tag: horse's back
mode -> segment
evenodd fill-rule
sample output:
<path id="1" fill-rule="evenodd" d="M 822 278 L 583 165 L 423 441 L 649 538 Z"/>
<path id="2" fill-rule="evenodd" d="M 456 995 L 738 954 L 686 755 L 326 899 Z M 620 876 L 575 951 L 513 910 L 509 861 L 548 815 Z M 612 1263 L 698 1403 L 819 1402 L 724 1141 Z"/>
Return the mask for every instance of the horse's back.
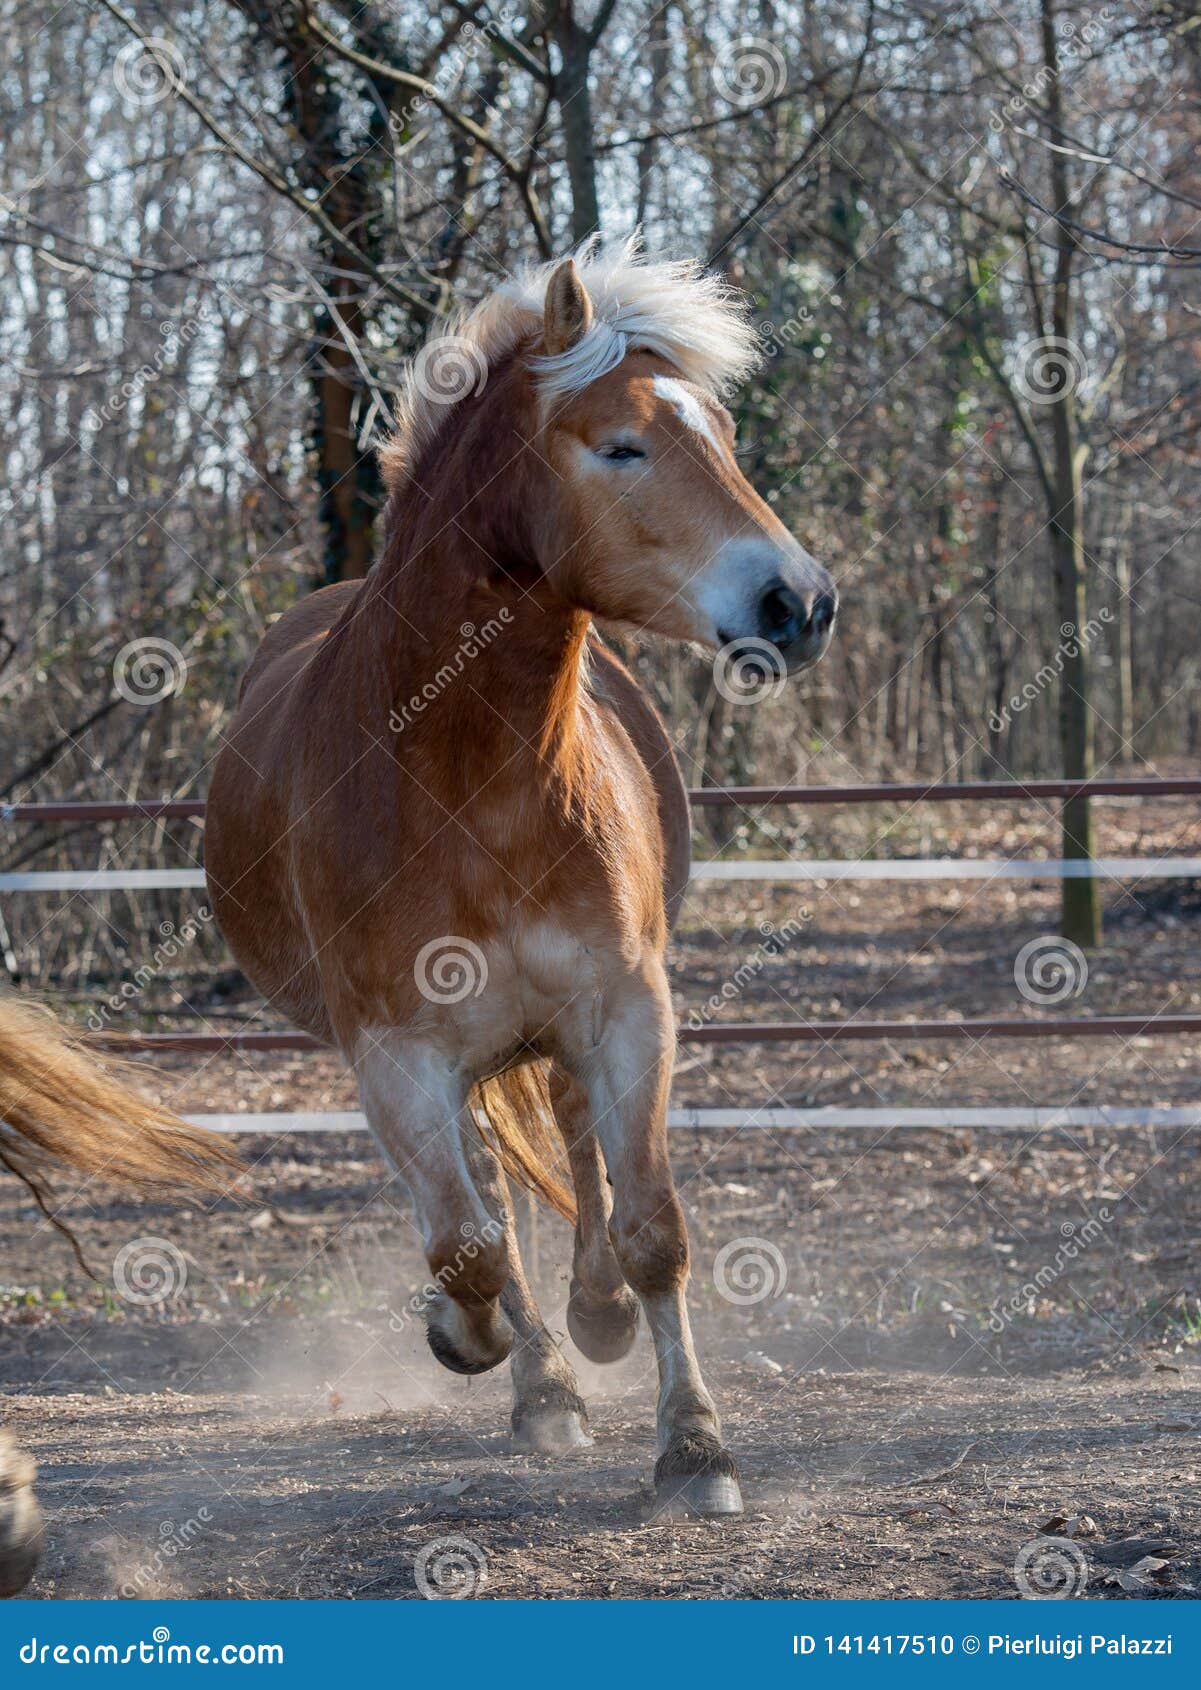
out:
<path id="1" fill-rule="evenodd" d="M 303 677 L 326 638 L 356 597 L 362 583 L 340 583 L 316 591 L 288 610 L 268 629 L 242 681 L 237 709 L 214 770 L 206 811 L 205 865 L 211 902 L 220 926 L 240 963 L 259 989 L 296 1023 L 321 1038 L 330 1038 L 331 1028 L 318 968 L 294 891 L 291 758 L 305 710 Z"/>
<path id="2" fill-rule="evenodd" d="M 363 581 L 353 581 L 330 585 L 309 594 L 283 614 L 268 628 L 241 682 L 238 695 L 239 711 L 245 702 L 250 691 L 269 679 L 277 687 L 284 686 L 307 665 L 337 621 L 359 595 Z"/>

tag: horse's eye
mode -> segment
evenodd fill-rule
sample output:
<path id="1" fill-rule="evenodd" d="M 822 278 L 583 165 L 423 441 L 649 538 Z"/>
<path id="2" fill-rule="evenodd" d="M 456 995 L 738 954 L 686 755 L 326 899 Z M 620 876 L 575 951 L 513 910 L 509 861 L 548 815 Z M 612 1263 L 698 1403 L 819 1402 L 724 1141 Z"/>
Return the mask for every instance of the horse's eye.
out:
<path id="1" fill-rule="evenodd" d="M 599 454 L 605 461 L 620 464 L 642 459 L 646 456 L 644 451 L 637 447 L 622 443 L 615 443 L 599 448 Z"/>

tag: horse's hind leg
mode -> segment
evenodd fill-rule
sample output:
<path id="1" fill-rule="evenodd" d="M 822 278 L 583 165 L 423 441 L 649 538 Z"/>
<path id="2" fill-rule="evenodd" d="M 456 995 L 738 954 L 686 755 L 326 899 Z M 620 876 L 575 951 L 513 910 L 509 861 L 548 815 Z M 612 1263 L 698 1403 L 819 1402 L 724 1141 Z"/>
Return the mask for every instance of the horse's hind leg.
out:
<path id="1" fill-rule="evenodd" d="M 8 1433 L 0 1429 L 0 1597 L 13 1597 L 27 1584 L 32 1575 L 42 1551 L 44 1536 L 43 1517 L 33 1489 L 36 1469 L 32 1460 L 17 1444 Z"/>
<path id="2" fill-rule="evenodd" d="M 609 1237 L 610 1201 L 608 1183 L 593 1126 L 587 1093 L 561 1068 L 553 1067 L 550 1076 L 550 1093 L 556 1122 L 564 1138 L 570 1162 L 578 1211 L 567 1322 L 571 1337 L 582 1354 L 595 1363 L 612 1363 L 624 1357 L 634 1345 L 640 1306 L 625 1281 Z"/>
<path id="3" fill-rule="evenodd" d="M 467 1107 L 465 1091 L 450 1072 L 445 1058 L 431 1048 L 384 1034 L 364 1037 L 354 1063 L 364 1110 L 376 1141 L 412 1196 L 428 1262 L 431 1281 L 425 1309 L 428 1342 L 435 1357 L 452 1371 L 473 1375 L 495 1367 L 508 1356 L 515 1336 L 499 1300 L 511 1276 L 505 1212 L 489 1207 L 472 1174 L 471 1147 L 478 1139 Z"/>
<path id="4" fill-rule="evenodd" d="M 510 1358 L 514 1392 L 512 1419 L 513 1436 L 518 1446 L 543 1453 L 556 1453 L 590 1446 L 586 1406 L 579 1393 L 574 1372 L 545 1327 L 526 1280 L 513 1240 L 509 1241 L 513 1270 L 500 1300 L 517 1338 Z"/>
<path id="5" fill-rule="evenodd" d="M 505 1175 L 492 1153 L 481 1143 L 473 1149 L 472 1163 L 477 1185 L 491 1210 L 503 1216 L 510 1272 L 508 1281 L 500 1296 L 500 1304 L 514 1331 L 515 1340 L 510 1359 L 514 1395 L 512 1426 L 515 1443 L 521 1448 L 542 1453 L 560 1453 L 590 1445 L 586 1406 L 580 1395 L 575 1374 L 545 1326 L 525 1274 L 518 1243 L 512 1204 Z"/>

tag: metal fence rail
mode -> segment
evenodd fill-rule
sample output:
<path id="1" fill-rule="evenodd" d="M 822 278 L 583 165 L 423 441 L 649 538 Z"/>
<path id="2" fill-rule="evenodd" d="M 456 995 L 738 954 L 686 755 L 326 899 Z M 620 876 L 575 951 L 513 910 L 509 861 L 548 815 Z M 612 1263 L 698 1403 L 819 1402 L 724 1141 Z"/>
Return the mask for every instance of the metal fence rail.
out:
<path id="1" fill-rule="evenodd" d="M 1011 802 L 1088 796 L 1100 798 L 1158 798 L 1201 795 L 1201 778 L 1150 778 L 1049 780 L 959 783 L 889 783 L 846 785 L 707 787 L 688 789 L 688 799 L 695 806 L 754 806 L 971 801 Z M 137 801 L 47 801 L 0 805 L 0 820 L 15 822 L 64 822 L 186 819 L 204 817 L 205 800 L 156 798 Z"/>
<path id="2" fill-rule="evenodd" d="M 679 1042 L 696 1044 L 813 1043 L 883 1040 L 979 1039 L 987 1037 L 1042 1040 L 1069 1037 L 1138 1037 L 1201 1034 L 1201 1015 L 1050 1017 L 1040 1019 L 1013 1017 L 968 1019 L 957 1021 L 920 1020 L 753 1022 L 725 1022 L 703 1025 L 681 1024 L 676 1031 Z M 304 1032 L 235 1030 L 225 1033 L 163 1033 L 97 1034 L 96 1044 L 118 1052 L 234 1052 L 296 1050 L 330 1048 Z"/>
<path id="3" fill-rule="evenodd" d="M 1045 879 L 1152 879 L 1201 877 L 1201 857 L 1032 859 L 833 859 L 701 860 L 693 864 L 692 878 L 697 881 L 799 881 L 838 880 L 895 881 Z M 1132 778 L 1079 781 L 1051 780 L 1019 782 L 864 784 L 853 786 L 705 787 L 688 791 L 690 802 L 697 807 L 942 802 L 963 800 L 997 802 L 1060 799 L 1086 794 L 1099 798 L 1159 798 L 1201 795 L 1201 779 Z M 192 869 L 108 869 L 34 870 L 0 873 L 0 890 L 30 892 L 173 889 L 199 889 L 205 885 L 203 871 Z M 203 799 L 160 799 L 136 801 L 32 802 L 0 807 L 0 819 L 16 823 L 52 823 L 203 818 Z"/>

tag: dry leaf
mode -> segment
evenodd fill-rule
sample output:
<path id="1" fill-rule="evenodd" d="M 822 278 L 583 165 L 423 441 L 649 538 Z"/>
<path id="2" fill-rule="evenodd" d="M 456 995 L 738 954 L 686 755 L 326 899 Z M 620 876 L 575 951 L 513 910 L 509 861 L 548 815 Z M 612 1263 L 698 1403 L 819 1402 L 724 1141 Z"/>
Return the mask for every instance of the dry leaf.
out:
<path id="1" fill-rule="evenodd" d="M 1098 1528 L 1095 1521 L 1091 1516 L 1082 1513 L 1072 1515 L 1056 1514 L 1037 1528 L 1039 1534 L 1072 1538 L 1096 1536 Z"/>
<path id="2" fill-rule="evenodd" d="M 1118 1568 L 1107 1576 L 1105 1583 L 1111 1585 L 1115 1584 L 1128 1593 L 1146 1592 L 1162 1586 L 1171 1580 L 1171 1563 L 1159 1557 L 1147 1555 L 1128 1568 Z"/>

